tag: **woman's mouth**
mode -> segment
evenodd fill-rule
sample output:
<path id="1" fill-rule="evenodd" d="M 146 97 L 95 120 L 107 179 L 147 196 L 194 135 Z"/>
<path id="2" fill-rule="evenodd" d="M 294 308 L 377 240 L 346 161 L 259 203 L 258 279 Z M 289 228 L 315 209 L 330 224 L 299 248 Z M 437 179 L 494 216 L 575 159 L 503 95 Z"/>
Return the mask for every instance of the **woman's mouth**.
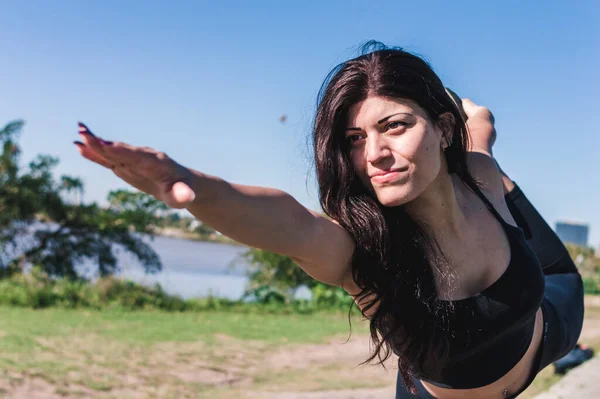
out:
<path id="1" fill-rule="evenodd" d="M 393 169 L 388 172 L 380 174 L 375 175 L 371 177 L 371 181 L 374 183 L 384 183 L 396 180 L 408 169 L 405 168 L 403 169 Z"/>

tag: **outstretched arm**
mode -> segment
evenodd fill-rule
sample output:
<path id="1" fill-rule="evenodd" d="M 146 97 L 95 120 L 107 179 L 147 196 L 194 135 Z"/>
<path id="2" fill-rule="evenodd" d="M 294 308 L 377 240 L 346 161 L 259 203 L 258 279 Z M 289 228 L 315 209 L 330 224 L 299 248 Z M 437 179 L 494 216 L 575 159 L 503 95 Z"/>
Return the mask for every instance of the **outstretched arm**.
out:
<path id="1" fill-rule="evenodd" d="M 347 287 L 343 280 L 349 276 L 351 257 L 354 250 L 354 243 L 349 234 L 340 226 L 316 212 L 309 210 L 300 204 L 288 193 L 271 188 L 233 184 L 212 176 L 193 171 L 190 185 L 193 191 L 210 193 L 206 196 L 199 196 L 186 206 L 187 210 L 200 220 L 228 236 L 247 245 L 282 254 L 291 258 L 310 275 L 320 281 L 334 285 Z"/>
<path id="2" fill-rule="evenodd" d="M 131 146 L 124 143 L 105 141 L 93 135 L 85 125 L 80 124 L 80 132 L 83 142 L 75 142 L 84 157 L 109 169 L 130 185 L 153 196 L 174 208 L 185 208 L 199 219 L 227 236 L 247 245 L 288 256 L 314 278 L 329 284 L 347 287 L 353 284 L 349 280 L 351 259 L 354 249 L 354 243 L 349 234 L 340 226 L 315 212 L 308 210 L 288 194 L 277 189 L 232 184 L 216 177 L 207 175 L 180 165 L 164 154 L 151 149 Z"/>

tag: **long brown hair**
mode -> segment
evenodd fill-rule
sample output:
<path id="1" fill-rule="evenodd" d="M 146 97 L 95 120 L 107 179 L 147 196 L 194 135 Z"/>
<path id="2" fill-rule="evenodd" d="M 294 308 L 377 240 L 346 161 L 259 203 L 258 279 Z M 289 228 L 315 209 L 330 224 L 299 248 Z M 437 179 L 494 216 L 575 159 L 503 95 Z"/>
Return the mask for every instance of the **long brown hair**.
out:
<path id="1" fill-rule="evenodd" d="M 414 392 L 415 387 L 410 378 L 411 371 L 420 370 L 448 356 L 448 331 L 444 324 L 444 312 L 451 311 L 445 302 L 438 300 L 433 272 L 436 268 L 441 274 L 445 270 L 443 258 L 431 254 L 439 254 L 439 248 L 425 224 L 410 217 L 401 206 L 387 207 L 380 204 L 374 195 L 358 179 L 349 157 L 349 147 L 343 136 L 350 107 L 372 95 L 388 98 L 410 99 L 423 108 L 434 123 L 443 123 L 438 116 L 447 112 L 453 113 L 455 121 L 451 144 L 444 152 L 449 173 L 454 173 L 467 183 L 476 184 L 467 167 L 466 156 L 468 141 L 466 126 L 455 104 L 447 94 L 441 81 L 425 60 L 399 48 L 389 48 L 377 42 L 369 42 L 362 47 L 361 55 L 339 65 L 330 72 L 319 93 L 313 140 L 320 203 L 325 213 L 340 223 L 352 236 L 356 244 L 352 262 L 352 276 L 362 290 L 357 300 L 366 301 L 365 312 L 377 304 L 370 319 L 371 337 L 375 345 L 374 352 L 367 362 L 377 358 L 383 363 L 393 352 L 399 356 L 398 365 L 400 374 L 406 385 Z"/>

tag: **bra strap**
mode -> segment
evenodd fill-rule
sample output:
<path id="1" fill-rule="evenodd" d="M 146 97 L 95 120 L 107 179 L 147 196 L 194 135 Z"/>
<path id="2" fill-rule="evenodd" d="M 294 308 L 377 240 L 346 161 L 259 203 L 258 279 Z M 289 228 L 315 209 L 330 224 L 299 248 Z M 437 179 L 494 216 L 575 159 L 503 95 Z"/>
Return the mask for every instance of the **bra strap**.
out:
<path id="1" fill-rule="evenodd" d="M 500 223 L 505 224 L 507 223 L 503 218 L 497 211 L 490 201 L 489 200 L 483 193 L 477 185 L 471 182 L 467 182 L 468 185 L 484 203 L 493 215 L 497 218 Z"/>

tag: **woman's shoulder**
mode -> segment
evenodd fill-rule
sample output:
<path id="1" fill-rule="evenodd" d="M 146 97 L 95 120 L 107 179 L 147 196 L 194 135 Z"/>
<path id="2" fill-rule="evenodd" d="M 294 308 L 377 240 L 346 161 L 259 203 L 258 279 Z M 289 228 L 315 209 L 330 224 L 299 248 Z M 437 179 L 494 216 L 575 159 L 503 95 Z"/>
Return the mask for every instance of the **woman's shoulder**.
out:
<path id="1" fill-rule="evenodd" d="M 467 162 L 469 170 L 471 174 L 479 184 L 480 189 L 495 209 L 507 223 L 517 226 L 507 205 L 504 193 L 504 187 L 501 173 L 497 163 L 491 154 L 485 151 L 476 150 L 467 153 Z"/>
<path id="2" fill-rule="evenodd" d="M 503 200 L 504 192 L 502 178 L 496 161 L 490 152 L 477 149 L 472 151 L 467 152 L 467 166 L 472 177 L 478 182 L 481 189 L 491 201 L 496 200 L 501 202 Z"/>

